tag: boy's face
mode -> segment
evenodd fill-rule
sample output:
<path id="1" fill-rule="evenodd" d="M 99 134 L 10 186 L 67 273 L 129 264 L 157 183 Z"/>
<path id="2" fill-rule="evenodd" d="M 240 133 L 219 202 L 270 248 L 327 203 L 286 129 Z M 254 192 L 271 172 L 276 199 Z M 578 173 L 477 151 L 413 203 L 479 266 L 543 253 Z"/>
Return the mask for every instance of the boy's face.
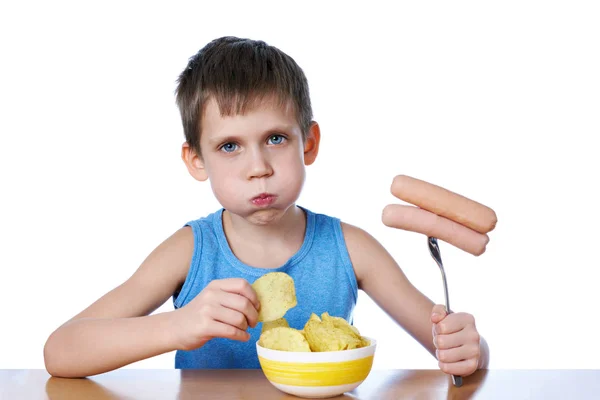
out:
<path id="1" fill-rule="evenodd" d="M 266 224 L 279 219 L 298 199 L 305 180 L 305 165 L 313 162 L 317 154 L 320 135 L 318 125 L 313 125 L 305 142 L 303 142 L 301 130 L 292 107 L 280 107 L 275 102 L 267 101 L 261 103 L 243 115 L 221 116 L 216 100 L 210 99 L 206 105 L 202 125 L 200 143 L 202 157 L 196 157 L 193 161 L 193 166 L 201 168 L 200 175 L 194 175 L 198 180 L 209 179 L 215 196 L 225 209 L 256 224 Z"/>

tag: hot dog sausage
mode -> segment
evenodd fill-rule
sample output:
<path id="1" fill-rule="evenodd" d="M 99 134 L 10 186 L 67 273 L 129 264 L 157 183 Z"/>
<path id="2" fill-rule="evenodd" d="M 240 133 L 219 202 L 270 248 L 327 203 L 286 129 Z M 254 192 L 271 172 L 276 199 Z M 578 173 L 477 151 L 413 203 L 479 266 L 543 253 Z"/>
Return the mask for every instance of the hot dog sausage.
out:
<path id="1" fill-rule="evenodd" d="M 485 234 L 494 229 L 497 222 L 497 217 L 495 212 L 490 208 L 475 201 L 441 187 L 421 180 L 404 175 L 398 175 L 393 180 L 391 187 L 391 191 L 393 195 L 402 200 L 438 215 L 456 222 L 480 233 Z"/>
<path id="2" fill-rule="evenodd" d="M 391 227 L 419 233 L 442 240 L 476 256 L 483 254 L 489 241 L 489 237 L 485 234 L 480 233 L 451 220 L 420 208 L 408 205 L 389 204 L 383 209 L 382 220 L 385 225 Z"/>

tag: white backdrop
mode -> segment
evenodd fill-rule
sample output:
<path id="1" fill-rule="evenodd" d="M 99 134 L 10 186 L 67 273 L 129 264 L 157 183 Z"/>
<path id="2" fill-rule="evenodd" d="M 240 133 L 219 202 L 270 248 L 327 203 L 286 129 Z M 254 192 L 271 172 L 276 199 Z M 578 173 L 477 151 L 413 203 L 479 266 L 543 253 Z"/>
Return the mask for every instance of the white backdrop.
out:
<path id="1" fill-rule="evenodd" d="M 394 175 L 404 173 L 435 183 L 492 207 L 500 218 L 486 253 L 477 258 L 441 242 L 453 309 L 473 313 L 492 350 L 491 368 L 600 368 L 600 351 L 594 338 L 599 330 L 596 293 L 600 277 L 597 244 L 599 163 L 597 137 L 600 130 L 600 7 L 593 1 L 418 2 L 392 7 L 372 0 L 361 4 L 302 2 L 293 7 L 274 2 L 239 3 L 177 2 L 159 6 L 140 2 L 88 3 L 40 2 L 0 6 L 0 186 L 0 368 L 43 368 L 43 346 L 48 335 L 63 322 L 130 276 L 150 251 L 186 221 L 206 215 L 219 207 L 208 186 L 191 179 L 179 157 L 183 134 L 174 99 L 175 80 L 190 56 L 212 39 L 226 34 L 261 39 L 289 53 L 304 69 L 310 82 L 315 116 L 322 126 L 322 148 L 316 163 L 308 168 L 307 182 L 299 204 L 367 229 L 389 249 L 413 283 L 436 302 L 443 302 L 441 276 L 427 249 L 425 237 L 385 227 L 379 218 L 384 205 L 396 201 L 388 190 Z M 356 311 L 356 326 L 380 341 L 374 368 L 437 368 L 435 360 L 361 293 Z M 173 352 L 131 365 L 137 368 L 173 368 Z M 170 300 L 158 312 L 173 310 Z"/>

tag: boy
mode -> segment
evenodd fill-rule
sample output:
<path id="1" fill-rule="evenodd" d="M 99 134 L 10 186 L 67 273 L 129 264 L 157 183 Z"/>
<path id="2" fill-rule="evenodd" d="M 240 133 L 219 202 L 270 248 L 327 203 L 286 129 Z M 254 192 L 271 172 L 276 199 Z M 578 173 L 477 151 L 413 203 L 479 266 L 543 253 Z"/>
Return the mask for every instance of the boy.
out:
<path id="1" fill-rule="evenodd" d="M 44 348 L 45 364 L 50 375 L 66 377 L 82 377 L 106 372 L 145 358 L 176 350 L 175 368 L 259 368 L 255 346 L 261 331 L 257 321 L 258 299 L 250 284 L 269 271 L 284 271 L 294 278 L 299 304 L 285 315 L 291 326 L 301 328 L 311 313 L 325 312 L 351 320 L 358 289 L 362 289 L 439 361 L 440 368 L 446 373 L 465 376 L 487 365 L 488 353 L 486 344 L 479 336 L 472 315 L 464 313 L 446 314 L 444 307 L 433 303 L 411 285 L 394 260 L 376 240 L 361 229 L 295 205 L 305 180 L 305 167 L 316 160 L 320 141 L 320 126 L 313 121 L 307 81 L 302 70 L 288 55 L 262 41 L 225 37 L 211 42 L 190 59 L 178 82 L 177 97 L 186 139 L 181 156 L 189 172 L 198 181 L 210 181 L 213 192 L 223 208 L 209 216 L 188 223 L 157 247 L 128 280 L 102 297 L 51 334 Z M 175 311 L 149 315 L 172 296 Z"/>

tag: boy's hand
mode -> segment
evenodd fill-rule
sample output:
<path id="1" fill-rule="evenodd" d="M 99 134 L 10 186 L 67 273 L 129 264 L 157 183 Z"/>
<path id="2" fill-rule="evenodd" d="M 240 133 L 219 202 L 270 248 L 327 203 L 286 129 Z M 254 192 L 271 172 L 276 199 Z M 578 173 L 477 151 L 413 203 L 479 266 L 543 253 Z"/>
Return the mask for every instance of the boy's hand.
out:
<path id="1" fill-rule="evenodd" d="M 254 290 L 246 280 L 235 278 L 230 279 L 214 280 L 188 304 L 174 312 L 175 324 L 176 348 L 184 350 L 192 350 L 200 347 L 213 338 L 219 337 L 242 341 L 246 341 L 251 337 L 246 331 L 248 327 L 255 327 L 257 323 L 259 304 L 258 298 Z"/>
<path id="2" fill-rule="evenodd" d="M 448 315 L 443 305 L 434 305 L 431 316 L 433 339 L 436 350 L 436 355 L 440 369 L 447 374 L 463 376 L 467 376 L 475 372 L 478 368 L 480 357 L 480 336 L 476 328 L 474 318 L 471 314 L 465 313 L 452 313 Z"/>

